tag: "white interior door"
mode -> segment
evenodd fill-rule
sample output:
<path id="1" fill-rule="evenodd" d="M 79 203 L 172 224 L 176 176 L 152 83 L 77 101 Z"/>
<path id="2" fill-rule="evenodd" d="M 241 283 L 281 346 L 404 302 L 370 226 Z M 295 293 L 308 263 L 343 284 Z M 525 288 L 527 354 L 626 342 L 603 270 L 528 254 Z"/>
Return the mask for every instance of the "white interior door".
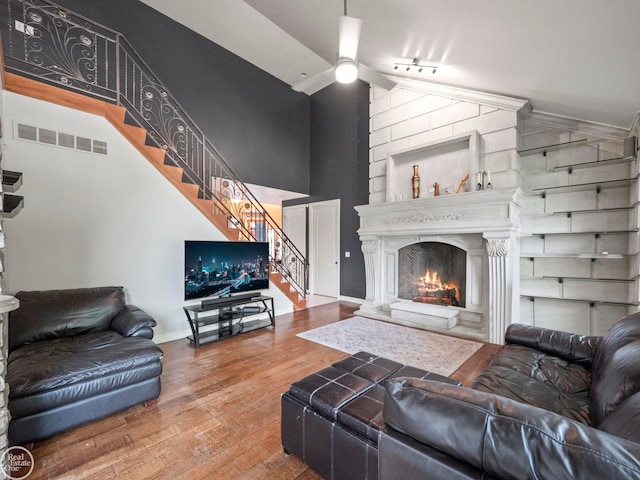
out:
<path id="1" fill-rule="evenodd" d="M 283 231 L 301 253 L 306 257 L 307 255 L 306 249 L 307 239 L 307 205 L 294 205 L 296 206 L 283 207 Z"/>
<path id="2" fill-rule="evenodd" d="M 338 298 L 340 289 L 340 254 L 340 199 L 309 204 L 309 238 L 310 288 L 312 294 L 323 295 Z"/>

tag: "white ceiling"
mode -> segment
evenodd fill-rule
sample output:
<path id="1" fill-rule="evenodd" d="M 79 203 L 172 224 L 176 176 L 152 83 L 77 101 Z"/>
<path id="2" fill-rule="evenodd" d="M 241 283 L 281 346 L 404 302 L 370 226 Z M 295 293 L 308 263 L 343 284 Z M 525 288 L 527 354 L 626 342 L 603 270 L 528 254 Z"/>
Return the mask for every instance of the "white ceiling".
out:
<path id="1" fill-rule="evenodd" d="M 425 64 L 441 66 L 437 74 L 400 72 L 409 77 L 459 87 L 528 99 L 535 110 L 629 129 L 640 107 L 640 0 L 348 0 L 348 15 L 364 19 L 358 60 L 386 74 L 399 75 L 393 70 L 394 62 L 409 62 L 416 56 Z M 289 84 L 299 83 L 301 72 L 312 75 L 326 69 L 335 61 L 338 36 L 338 16 L 343 14 L 344 0 L 142 0 L 149 5 Z"/>

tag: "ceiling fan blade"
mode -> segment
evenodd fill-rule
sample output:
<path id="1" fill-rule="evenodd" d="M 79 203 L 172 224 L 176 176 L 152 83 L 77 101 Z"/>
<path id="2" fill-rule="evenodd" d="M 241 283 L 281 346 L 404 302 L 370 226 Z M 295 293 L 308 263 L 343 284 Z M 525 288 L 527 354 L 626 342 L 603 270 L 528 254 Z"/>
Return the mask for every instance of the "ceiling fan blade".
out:
<path id="1" fill-rule="evenodd" d="M 331 68 L 312 76 L 292 86 L 293 90 L 311 95 L 316 92 L 335 82 L 335 67 L 331 67 Z"/>
<path id="2" fill-rule="evenodd" d="M 387 90 L 393 89 L 396 85 L 396 83 L 374 70 L 359 62 L 358 67 L 358 77 L 365 82 L 371 84 L 381 87 Z"/>
<path id="3" fill-rule="evenodd" d="M 357 18 L 346 16 L 341 16 L 339 19 L 339 43 L 338 58 L 347 58 L 355 60 L 357 57 L 357 53 L 362 24 L 362 20 Z"/>

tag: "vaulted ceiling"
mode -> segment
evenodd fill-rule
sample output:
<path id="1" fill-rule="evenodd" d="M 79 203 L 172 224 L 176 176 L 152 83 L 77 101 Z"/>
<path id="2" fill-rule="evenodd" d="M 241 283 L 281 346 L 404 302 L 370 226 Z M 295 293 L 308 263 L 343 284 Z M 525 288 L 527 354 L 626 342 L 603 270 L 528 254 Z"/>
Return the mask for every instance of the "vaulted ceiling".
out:
<path id="1" fill-rule="evenodd" d="M 629 129 L 640 109 L 640 0 L 482 0 L 348 0 L 348 15 L 364 20 L 357 60 L 385 74 L 404 76 L 425 81 L 528 99 L 534 110 Z M 302 80 L 301 74 L 312 75 L 328 68 L 335 62 L 338 45 L 338 18 L 344 11 L 344 0 L 180 0 L 142 0 L 147 4 L 291 85 Z M 395 62 L 409 63 L 417 57 L 422 63 L 439 66 L 438 73 L 394 70 Z"/>

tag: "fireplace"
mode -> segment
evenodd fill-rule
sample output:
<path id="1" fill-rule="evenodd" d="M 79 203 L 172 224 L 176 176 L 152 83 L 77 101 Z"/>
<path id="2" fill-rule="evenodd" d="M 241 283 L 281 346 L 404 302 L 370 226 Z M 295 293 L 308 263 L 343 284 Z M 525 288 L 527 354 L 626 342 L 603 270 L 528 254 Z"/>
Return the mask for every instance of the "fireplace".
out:
<path id="1" fill-rule="evenodd" d="M 466 251 L 453 245 L 440 242 L 420 242 L 400 248 L 398 255 L 398 298 L 434 305 L 464 307 L 466 303 Z"/>
<path id="2" fill-rule="evenodd" d="M 516 188 L 508 190 L 487 190 L 360 206 L 356 207 L 360 220 L 359 234 L 365 259 L 366 299 L 358 311 L 360 315 L 480 340 L 502 344 L 506 327 L 519 316 L 519 265 L 520 205 L 525 195 Z"/>

